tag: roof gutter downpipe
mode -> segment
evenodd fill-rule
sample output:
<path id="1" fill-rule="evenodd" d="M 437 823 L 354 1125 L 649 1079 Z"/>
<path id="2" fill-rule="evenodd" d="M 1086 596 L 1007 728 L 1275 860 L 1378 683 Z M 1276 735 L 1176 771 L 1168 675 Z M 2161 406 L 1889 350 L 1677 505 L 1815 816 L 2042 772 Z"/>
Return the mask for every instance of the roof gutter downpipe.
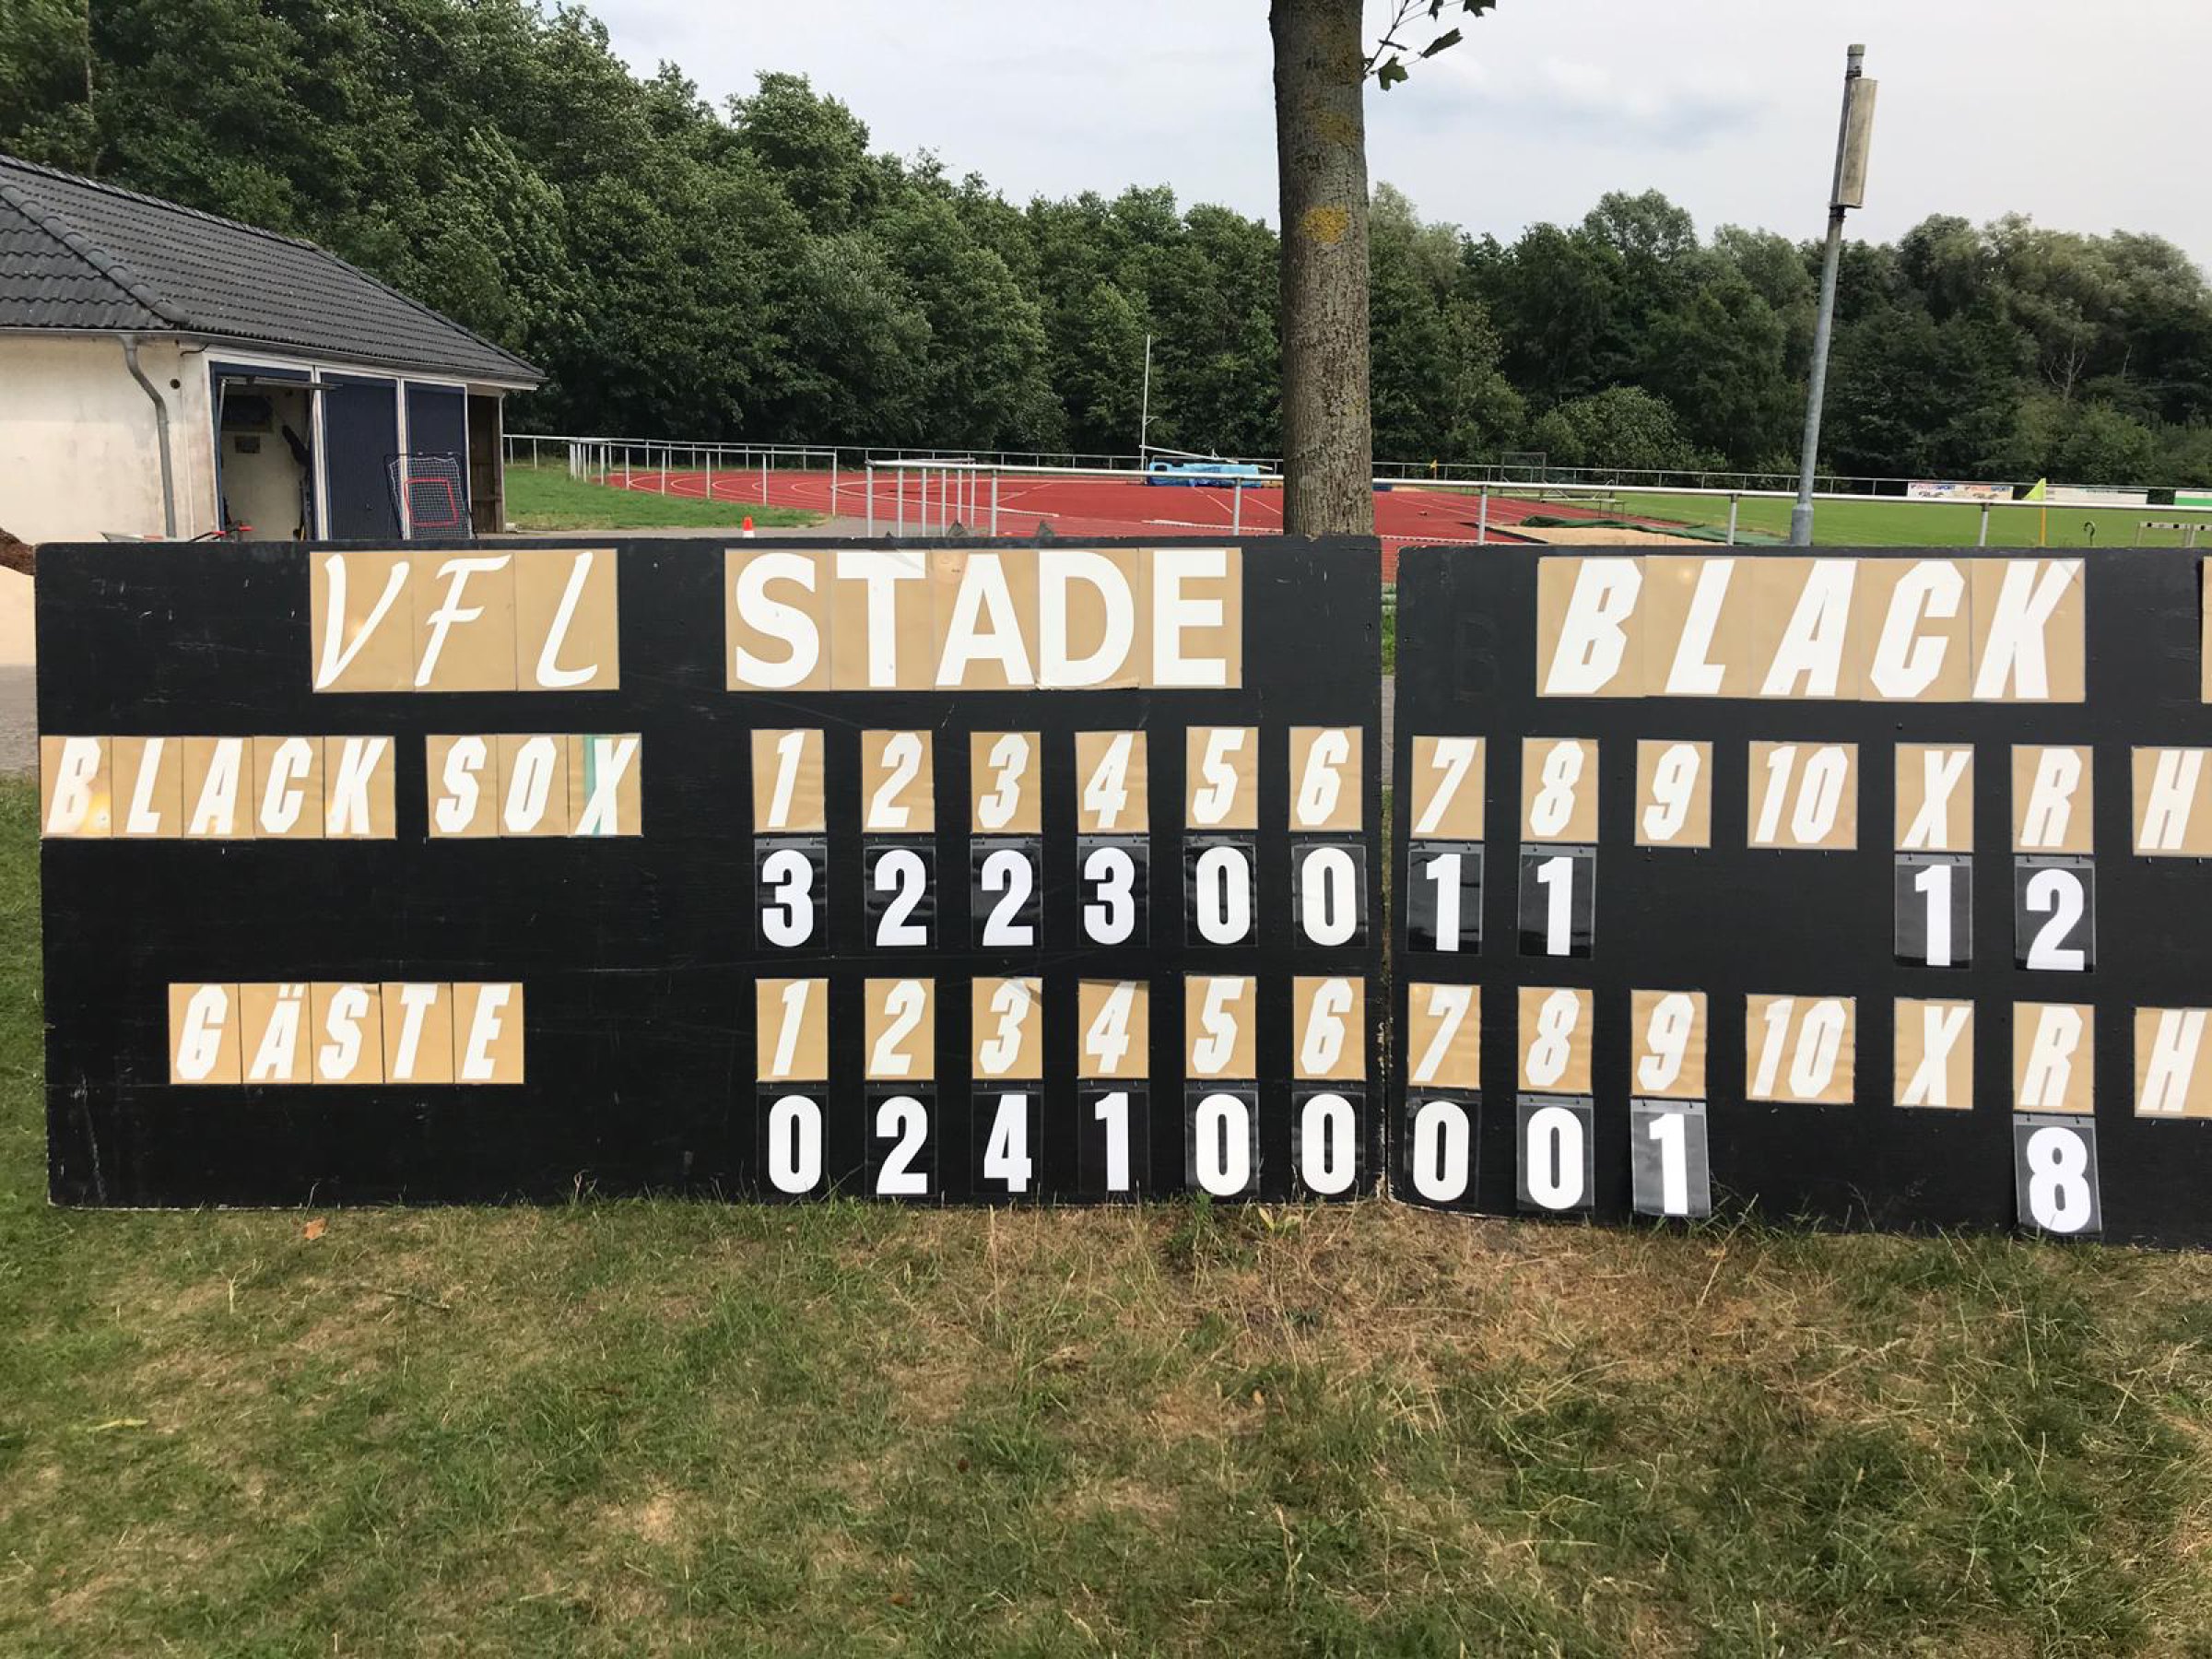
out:
<path id="1" fill-rule="evenodd" d="M 155 408 L 162 492 L 165 538 L 172 541 L 178 538 L 169 412 L 164 399 L 141 369 L 137 355 L 138 341 L 135 334 L 124 333 L 119 336 L 129 372 L 152 403 Z"/>

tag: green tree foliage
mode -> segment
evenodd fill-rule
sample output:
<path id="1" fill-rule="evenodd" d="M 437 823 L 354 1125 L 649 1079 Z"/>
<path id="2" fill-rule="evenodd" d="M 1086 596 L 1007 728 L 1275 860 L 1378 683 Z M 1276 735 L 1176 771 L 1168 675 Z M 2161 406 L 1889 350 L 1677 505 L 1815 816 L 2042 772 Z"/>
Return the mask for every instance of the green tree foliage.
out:
<path id="1" fill-rule="evenodd" d="M 1673 409 L 1665 399 L 1633 386 L 1619 386 L 1561 404 L 1537 419 L 1530 434 L 1535 446 L 1545 452 L 1549 465 L 1638 470 L 1680 469 L 1698 466 L 1702 459 L 1679 430 Z"/>
<path id="2" fill-rule="evenodd" d="M 729 100 L 729 112 L 739 148 L 754 158 L 804 215 L 810 228 L 818 232 L 841 232 L 863 221 L 895 186 L 898 175 L 868 152 L 869 130 L 837 99 L 815 96 L 806 76 L 781 73 L 763 74 L 753 97 Z"/>
<path id="3" fill-rule="evenodd" d="M 1371 216 L 1371 385 L 1375 453 L 1406 460 L 1487 454 L 1512 446 L 1526 422 L 1525 403 L 1500 371 L 1501 345 L 1461 257 L 1464 238 L 1454 226 L 1422 223 L 1406 195 L 1386 183 L 1377 186 Z"/>
<path id="4" fill-rule="evenodd" d="M 92 109 L 98 63 L 90 34 L 90 8 L 81 0 L 11 0 L 0 15 L 0 129 L 20 149 L 79 170 L 94 167 L 99 159 Z"/>
<path id="5" fill-rule="evenodd" d="M 1279 453 L 1278 243 L 1267 224 L 1155 187 L 1012 205 L 979 177 L 950 178 L 933 157 L 880 154 L 859 114 L 793 74 L 764 73 L 754 91 L 712 108 L 674 65 L 636 76 L 580 6 L 491 0 L 0 0 L 0 149 L 312 239 L 547 368 L 551 381 L 513 418 L 540 429 L 1128 453 L 1137 443 L 1146 337 L 1152 338 L 1149 441 L 1207 453 Z M 1400 462 L 1481 462 L 1509 449 L 1543 448 L 1556 465 L 1778 470 L 1793 465 L 1813 329 L 1817 248 L 1729 225 L 1703 239 L 1687 213 L 1657 192 L 1608 194 L 1578 221 L 1532 226 L 1507 242 L 1423 219 L 1401 192 L 1379 184 L 1371 216 L 1371 393 L 1377 455 Z M 2212 485 L 2212 290 L 2189 257 L 2155 235 L 2073 235 L 2011 216 L 1984 226 L 1938 215 L 1890 244 L 1844 244 L 1823 466 L 1875 475 Z M 1481 6 L 1397 0 L 1368 69 L 1393 80 Z"/>
<path id="6" fill-rule="evenodd" d="M 922 403 L 932 414 L 936 443 L 994 448 L 1029 444 L 1056 449 L 1065 419 L 1047 375 L 1047 342 L 1041 312 L 1033 297 L 1024 292 L 1001 255 L 979 240 L 951 202 L 934 194 L 918 193 L 905 201 L 880 227 L 888 253 L 930 327 L 931 347 L 924 361 Z"/>

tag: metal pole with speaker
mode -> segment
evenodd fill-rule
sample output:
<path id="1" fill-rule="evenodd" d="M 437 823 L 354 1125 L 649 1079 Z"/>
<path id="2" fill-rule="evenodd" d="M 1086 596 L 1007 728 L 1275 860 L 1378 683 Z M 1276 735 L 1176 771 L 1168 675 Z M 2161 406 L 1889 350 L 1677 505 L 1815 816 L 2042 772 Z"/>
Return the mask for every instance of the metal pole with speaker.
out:
<path id="1" fill-rule="evenodd" d="M 1845 211 L 1864 205 L 1865 177 L 1877 83 L 1863 77 L 1864 45 L 1849 47 L 1836 166 L 1830 195 L 1830 213 L 1816 333 L 1809 372 L 1808 396 L 1797 498 L 1792 512 L 1789 541 L 1792 546 L 1811 546 L 1813 523 L 1813 494 Z"/>

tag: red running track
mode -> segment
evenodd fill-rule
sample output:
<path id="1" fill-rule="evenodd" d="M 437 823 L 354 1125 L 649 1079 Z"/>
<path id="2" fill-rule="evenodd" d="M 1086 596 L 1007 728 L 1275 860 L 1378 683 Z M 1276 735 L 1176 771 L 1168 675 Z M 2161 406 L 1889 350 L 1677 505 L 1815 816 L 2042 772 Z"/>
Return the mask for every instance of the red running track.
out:
<path id="1" fill-rule="evenodd" d="M 1042 524 L 1063 536 L 1128 536 L 1157 531 L 1181 536 L 1229 535 L 1234 518 L 1239 537 L 1279 534 L 1283 503 L 1280 489 L 1165 487 L 1112 478 L 1037 478 L 1005 473 L 998 477 L 998 530 L 1002 535 L 1029 536 Z M 1413 487 L 1377 491 L 1376 512 L 1384 581 L 1394 581 L 1399 550 L 1406 545 L 1477 545 L 1481 504 L 1476 494 Z M 869 509 L 867 474 L 839 473 L 834 500 L 828 472 L 770 471 L 765 503 L 864 519 Z M 946 524 L 941 474 L 904 471 L 874 475 L 874 514 L 879 533 L 899 523 L 901 495 L 908 529 Z M 1510 528 L 1529 516 L 1596 519 L 1605 514 L 1571 506 L 1491 495 L 1488 504 L 1489 540 L 1522 543 Z M 712 500 L 737 507 L 762 504 L 761 475 L 756 471 L 717 472 L 712 480 Z M 991 477 L 982 473 L 972 477 L 977 501 L 958 500 L 950 518 L 974 531 L 988 531 L 991 512 Z M 701 471 L 667 472 L 665 494 L 694 500 L 707 500 L 707 476 Z M 628 488 L 663 494 L 663 473 L 632 472 Z M 955 474 L 955 491 L 968 488 L 970 481 Z"/>

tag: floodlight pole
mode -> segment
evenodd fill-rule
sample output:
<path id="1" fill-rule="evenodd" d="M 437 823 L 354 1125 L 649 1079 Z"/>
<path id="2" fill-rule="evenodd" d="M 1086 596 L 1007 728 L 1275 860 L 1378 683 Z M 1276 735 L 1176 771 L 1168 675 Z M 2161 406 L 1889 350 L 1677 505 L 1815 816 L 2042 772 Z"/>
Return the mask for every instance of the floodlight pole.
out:
<path id="1" fill-rule="evenodd" d="M 1849 47 L 1835 171 L 1830 194 L 1830 214 L 1815 338 L 1813 343 L 1798 492 L 1791 515 L 1789 544 L 1800 547 L 1812 545 L 1814 486 L 1845 211 L 1863 205 L 1866 165 L 1877 83 L 1863 77 L 1864 45 L 1854 44 Z"/>

